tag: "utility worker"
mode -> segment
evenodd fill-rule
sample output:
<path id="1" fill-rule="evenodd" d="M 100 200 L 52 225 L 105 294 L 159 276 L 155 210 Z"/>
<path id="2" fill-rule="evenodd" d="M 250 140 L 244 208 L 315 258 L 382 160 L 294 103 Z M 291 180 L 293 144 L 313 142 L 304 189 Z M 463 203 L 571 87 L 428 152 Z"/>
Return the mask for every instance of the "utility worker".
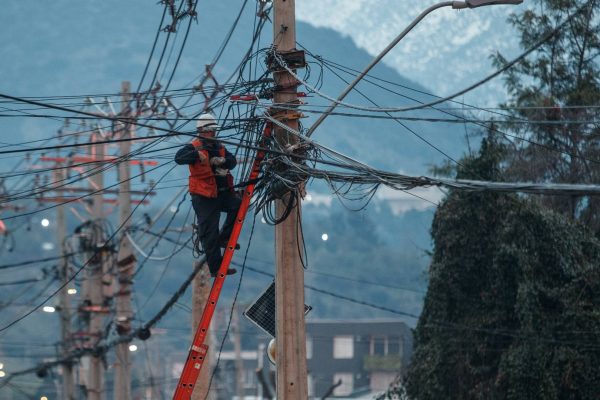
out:
<path id="1" fill-rule="evenodd" d="M 198 233 L 205 253 L 211 276 L 216 277 L 222 261 L 222 254 L 221 249 L 226 247 L 233 228 L 236 216 L 242 200 L 236 194 L 233 187 L 233 178 L 229 171 L 235 167 L 237 162 L 234 156 L 217 140 L 213 140 L 219 127 L 214 116 L 208 112 L 199 116 L 196 124 L 198 137 L 177 151 L 175 158 L 175 162 L 180 165 L 188 165 L 190 173 L 189 180 L 189 190 L 198 225 Z M 227 213 L 221 232 L 219 232 L 220 212 Z M 237 271 L 231 268 L 226 271 L 229 276 Z"/>

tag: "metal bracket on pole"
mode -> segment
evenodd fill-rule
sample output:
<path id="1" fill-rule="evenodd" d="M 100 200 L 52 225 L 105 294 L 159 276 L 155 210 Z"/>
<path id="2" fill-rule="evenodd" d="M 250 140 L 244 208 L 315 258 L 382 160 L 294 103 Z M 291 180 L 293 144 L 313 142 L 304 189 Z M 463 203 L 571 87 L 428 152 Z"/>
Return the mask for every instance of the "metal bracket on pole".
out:
<path id="1" fill-rule="evenodd" d="M 301 118 L 305 118 L 305 115 L 301 112 L 293 110 L 285 110 L 279 109 L 273 106 L 269 111 L 269 116 L 281 122 L 285 121 L 296 120 Z"/>
<path id="2" fill-rule="evenodd" d="M 292 50 L 286 51 L 277 52 L 277 54 L 285 63 L 290 69 L 300 69 L 306 67 L 305 54 L 304 50 Z M 274 55 L 271 52 L 267 57 L 265 61 L 269 70 L 272 72 L 281 72 L 286 71 L 284 67 L 276 60 Z"/>

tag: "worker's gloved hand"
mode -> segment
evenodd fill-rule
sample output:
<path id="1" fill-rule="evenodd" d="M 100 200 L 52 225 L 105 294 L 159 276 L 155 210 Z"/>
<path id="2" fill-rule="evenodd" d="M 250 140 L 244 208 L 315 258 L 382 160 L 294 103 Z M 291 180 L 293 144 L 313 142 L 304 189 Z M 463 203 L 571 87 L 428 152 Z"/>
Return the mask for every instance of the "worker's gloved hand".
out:
<path id="1" fill-rule="evenodd" d="M 212 157 L 210 160 L 210 164 L 214 166 L 219 166 L 225 163 L 226 161 L 227 160 L 223 157 Z"/>
<path id="2" fill-rule="evenodd" d="M 220 176 L 226 176 L 228 172 L 228 170 L 223 168 L 215 168 L 215 175 Z"/>

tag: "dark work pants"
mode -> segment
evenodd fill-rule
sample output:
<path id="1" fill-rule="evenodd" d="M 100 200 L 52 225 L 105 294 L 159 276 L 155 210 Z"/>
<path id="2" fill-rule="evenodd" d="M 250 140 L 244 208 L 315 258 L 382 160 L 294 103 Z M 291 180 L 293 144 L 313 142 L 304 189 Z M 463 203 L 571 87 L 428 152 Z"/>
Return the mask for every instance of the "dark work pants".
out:
<path id="1" fill-rule="evenodd" d="M 236 194 L 229 191 L 224 191 L 219 193 L 217 198 L 210 198 L 194 194 L 191 195 L 192 199 L 192 205 L 197 216 L 199 237 L 206 255 L 206 259 L 211 273 L 217 273 L 220 267 L 222 256 L 220 244 L 229 240 L 241 202 L 241 200 Z M 221 211 L 227 213 L 221 232 L 219 232 L 219 224 Z"/>

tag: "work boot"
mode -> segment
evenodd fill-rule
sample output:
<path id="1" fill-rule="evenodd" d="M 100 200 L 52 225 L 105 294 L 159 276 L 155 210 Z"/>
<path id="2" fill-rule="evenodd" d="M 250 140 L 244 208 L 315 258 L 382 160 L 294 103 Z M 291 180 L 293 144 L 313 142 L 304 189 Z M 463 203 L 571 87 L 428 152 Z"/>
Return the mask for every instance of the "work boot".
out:
<path id="1" fill-rule="evenodd" d="M 228 241 L 221 241 L 220 243 L 220 247 L 223 248 L 227 248 L 228 244 Z M 240 245 L 237 243 L 236 242 L 235 249 L 235 250 L 239 250 L 240 249 Z"/>
<path id="2" fill-rule="evenodd" d="M 238 272 L 237 271 L 235 268 L 228 268 L 227 271 L 226 275 L 232 275 Z M 218 272 L 212 273 L 211 271 L 211 277 L 216 278 L 218 274 Z"/>

